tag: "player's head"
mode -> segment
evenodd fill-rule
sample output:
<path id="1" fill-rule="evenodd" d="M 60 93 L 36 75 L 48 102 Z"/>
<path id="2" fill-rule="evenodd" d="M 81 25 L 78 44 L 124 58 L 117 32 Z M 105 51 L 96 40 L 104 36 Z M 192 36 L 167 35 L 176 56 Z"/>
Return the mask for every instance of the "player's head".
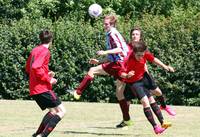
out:
<path id="1" fill-rule="evenodd" d="M 53 38 L 53 37 L 52 33 L 48 30 L 42 30 L 39 35 L 39 37 L 41 41 L 42 44 L 47 44 L 51 42 L 52 42 Z"/>
<path id="2" fill-rule="evenodd" d="M 108 15 L 104 17 L 104 30 L 107 32 L 109 32 L 112 27 L 115 27 L 117 21 L 117 17 L 113 15 Z"/>
<path id="3" fill-rule="evenodd" d="M 133 42 L 134 46 L 133 44 L 133 48 L 134 54 L 136 59 L 139 60 L 143 58 L 146 50 L 147 50 L 147 48 L 146 44 L 142 41 L 137 41 L 139 42 Z"/>
<path id="4" fill-rule="evenodd" d="M 132 42 L 137 41 L 143 41 L 143 36 L 141 28 L 137 27 L 133 27 L 135 28 L 131 29 L 130 34 L 130 38 Z"/>

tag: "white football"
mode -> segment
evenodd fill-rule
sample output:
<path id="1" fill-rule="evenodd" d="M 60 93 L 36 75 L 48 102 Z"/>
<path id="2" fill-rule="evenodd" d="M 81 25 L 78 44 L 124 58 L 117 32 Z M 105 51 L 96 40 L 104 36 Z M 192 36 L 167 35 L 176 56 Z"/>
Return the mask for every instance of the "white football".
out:
<path id="1" fill-rule="evenodd" d="M 94 18 L 95 18 L 99 17 L 102 13 L 102 7 L 98 4 L 95 3 L 95 4 L 90 5 L 88 11 L 90 16 Z"/>

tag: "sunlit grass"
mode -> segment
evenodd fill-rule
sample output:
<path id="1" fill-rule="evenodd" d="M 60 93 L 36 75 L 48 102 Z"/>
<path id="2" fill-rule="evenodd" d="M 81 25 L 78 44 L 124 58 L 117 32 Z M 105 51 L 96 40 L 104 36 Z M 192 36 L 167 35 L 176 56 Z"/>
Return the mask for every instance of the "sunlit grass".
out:
<path id="1" fill-rule="evenodd" d="M 130 111 L 132 120 L 133 120 L 135 125 L 126 130 L 118 129 L 115 128 L 115 125 L 121 121 L 121 113 L 118 104 L 94 103 L 68 102 L 63 102 L 66 108 L 67 112 L 64 118 L 57 126 L 50 136 L 55 137 L 95 137 L 99 136 L 106 137 L 152 137 L 156 136 L 153 131 L 151 126 L 148 122 L 144 116 L 142 106 L 140 105 L 131 105 Z M 0 137 L 31 137 L 32 133 L 34 133 L 38 126 L 43 116 L 46 112 L 42 112 L 34 101 L 20 101 L 0 100 Z M 160 136 L 165 137 L 198 137 L 200 132 L 200 107 L 194 107 L 174 106 L 172 107 L 176 109 L 177 115 L 176 117 L 171 117 L 164 112 L 162 113 L 167 121 L 171 121 L 174 125 L 168 129 Z"/>

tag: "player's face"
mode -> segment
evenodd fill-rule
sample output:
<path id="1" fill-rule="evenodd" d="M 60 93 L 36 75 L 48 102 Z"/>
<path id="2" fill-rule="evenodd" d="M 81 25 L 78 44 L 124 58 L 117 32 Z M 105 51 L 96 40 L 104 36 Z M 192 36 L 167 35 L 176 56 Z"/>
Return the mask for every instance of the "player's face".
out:
<path id="1" fill-rule="evenodd" d="M 110 21 L 110 19 L 104 19 L 104 30 L 107 32 L 109 32 L 111 28 Z"/>
<path id="2" fill-rule="evenodd" d="M 140 61 L 144 56 L 144 52 L 137 52 L 136 54 L 135 52 L 135 57 L 137 61 Z"/>
<path id="3" fill-rule="evenodd" d="M 134 30 L 132 33 L 132 41 L 137 41 L 135 42 L 140 41 L 141 33 L 139 30 Z"/>

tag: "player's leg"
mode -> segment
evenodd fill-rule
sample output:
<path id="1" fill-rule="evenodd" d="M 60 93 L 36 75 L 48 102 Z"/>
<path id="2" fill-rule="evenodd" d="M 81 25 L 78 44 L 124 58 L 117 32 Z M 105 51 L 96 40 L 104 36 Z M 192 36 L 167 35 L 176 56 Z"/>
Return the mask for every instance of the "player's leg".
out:
<path id="1" fill-rule="evenodd" d="M 44 116 L 42 121 L 38 129 L 34 135 L 33 133 L 33 137 L 41 137 L 45 136 L 46 133 L 45 132 L 43 136 L 43 133 L 46 129 L 53 131 L 52 130 L 54 129 L 52 128 L 47 129 L 47 124 L 48 126 L 50 121 L 53 121 L 53 123 L 58 123 L 62 117 L 63 117 L 65 113 L 65 109 L 61 103 L 60 99 L 57 97 L 53 91 L 49 91 L 38 95 L 33 96 L 34 101 L 35 100 L 42 110 L 45 110 L 47 108 L 51 108 L 48 113 Z M 48 135 L 50 133 L 49 131 Z M 51 123 L 50 125 L 52 125 Z"/>
<path id="2" fill-rule="evenodd" d="M 43 117 L 42 121 L 39 126 L 36 132 L 33 136 L 33 137 L 41 133 L 44 129 L 49 120 L 55 115 L 53 114 L 49 111 L 49 113 L 48 111 L 44 117 Z"/>
<path id="3" fill-rule="evenodd" d="M 122 128 L 127 126 L 131 126 L 132 125 L 132 121 L 130 120 L 129 109 L 129 104 L 128 106 L 127 101 L 124 96 L 124 92 L 126 84 L 123 82 L 119 80 L 117 80 L 116 83 L 116 94 L 120 108 L 122 113 L 123 119 L 123 121 L 119 124 L 115 126 L 118 128 Z"/>
<path id="4" fill-rule="evenodd" d="M 65 110 L 64 106 L 62 105 L 64 104 L 60 104 L 60 105 L 54 108 L 50 108 L 49 111 L 50 112 L 54 114 L 54 116 L 49 120 L 44 129 L 40 134 L 41 135 L 45 137 L 49 135 L 60 121 L 64 116 L 66 111 Z"/>
<path id="5" fill-rule="evenodd" d="M 152 93 L 153 94 L 157 96 L 157 100 L 159 101 L 161 106 L 160 107 L 161 110 L 165 110 L 169 115 L 174 116 L 176 115 L 176 113 L 170 106 L 166 105 L 166 102 L 161 90 L 160 89 L 158 86 L 157 88 L 151 91 Z"/>
<path id="6" fill-rule="evenodd" d="M 175 111 L 171 109 L 171 107 L 166 105 L 166 101 L 163 95 L 161 90 L 160 89 L 157 85 L 154 79 L 151 75 L 146 72 L 144 75 L 145 80 L 147 81 L 148 89 L 150 89 L 152 94 L 156 96 L 157 96 L 157 102 L 158 100 L 161 106 L 161 109 L 165 110 L 169 115 L 175 116 L 176 114 L 176 112 Z"/>
<path id="7" fill-rule="evenodd" d="M 75 99 L 79 99 L 83 92 L 90 84 L 93 80 L 95 75 L 107 75 L 107 74 L 102 67 L 102 65 L 97 65 L 99 66 L 92 67 L 90 68 L 87 74 L 76 89 L 74 92 L 73 90 L 73 92 Z"/>
<path id="8" fill-rule="evenodd" d="M 147 92 L 149 92 L 150 91 L 146 91 L 148 98 L 150 103 L 151 108 L 159 121 L 162 127 L 165 128 L 171 127 L 172 124 L 169 122 L 164 121 L 164 118 L 160 109 L 158 105 L 153 96 L 152 96 L 148 93 Z"/>
<path id="9" fill-rule="evenodd" d="M 142 82 L 141 80 L 141 82 L 137 82 L 133 84 L 131 85 L 133 86 L 131 86 L 133 90 L 134 88 L 133 92 L 135 92 L 138 98 L 143 106 L 144 115 L 145 115 L 148 121 L 149 121 L 153 128 L 155 133 L 158 134 L 162 133 L 165 129 L 166 128 L 163 128 L 156 124 L 155 120 L 154 119 L 153 114 L 151 110 L 149 101 L 147 96 L 145 92 L 145 88 L 142 86 L 144 86 Z"/>
<path id="10" fill-rule="evenodd" d="M 165 129 L 166 128 L 163 128 L 156 124 L 155 120 L 154 119 L 153 114 L 151 110 L 147 96 L 145 96 L 139 101 L 141 102 L 143 106 L 143 110 L 145 115 L 147 119 L 153 127 L 155 133 L 158 134 L 162 133 Z"/>

